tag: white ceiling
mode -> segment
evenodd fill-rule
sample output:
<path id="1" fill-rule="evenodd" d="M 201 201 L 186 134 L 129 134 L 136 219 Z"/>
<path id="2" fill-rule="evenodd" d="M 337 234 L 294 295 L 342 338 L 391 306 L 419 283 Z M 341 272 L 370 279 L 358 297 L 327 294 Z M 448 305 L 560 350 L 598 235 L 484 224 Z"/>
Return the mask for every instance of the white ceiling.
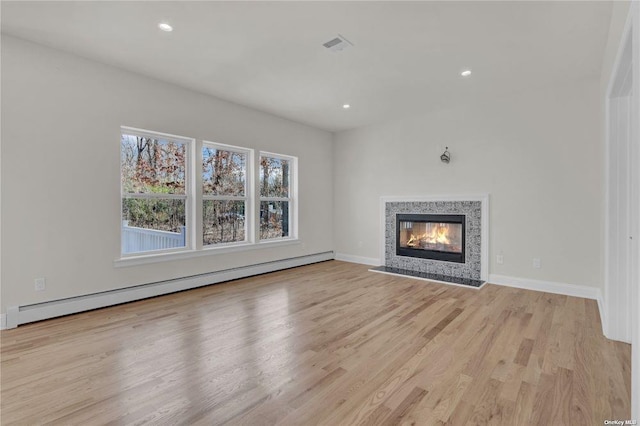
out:
<path id="1" fill-rule="evenodd" d="M 488 98 L 527 88 L 563 84 L 575 79 L 599 77 L 611 13 L 611 2 L 367 2 L 110 2 L 1 2 L 2 32 L 67 51 L 330 131 L 349 129 L 400 116 L 413 114 L 480 97 Z M 356 47 L 334 54 L 321 45 L 339 34 L 347 37 Z M 156 27 L 161 20 L 172 24 L 175 31 L 166 34 Z M 472 76 L 464 80 L 459 73 L 466 66 L 473 70 Z M 344 102 L 353 106 L 343 111 Z"/>

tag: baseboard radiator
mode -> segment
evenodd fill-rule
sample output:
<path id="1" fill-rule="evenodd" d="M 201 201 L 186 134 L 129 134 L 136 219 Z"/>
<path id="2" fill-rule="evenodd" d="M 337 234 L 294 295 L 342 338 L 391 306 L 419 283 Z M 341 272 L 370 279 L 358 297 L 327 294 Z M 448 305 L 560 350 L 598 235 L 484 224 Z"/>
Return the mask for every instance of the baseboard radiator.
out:
<path id="1" fill-rule="evenodd" d="M 333 251 L 320 253 L 225 270 L 204 274 L 141 285 L 127 288 L 29 305 L 8 307 L 6 317 L 6 328 L 14 328 L 19 325 L 110 306 L 209 285 L 252 276 L 330 260 L 334 259 Z"/>

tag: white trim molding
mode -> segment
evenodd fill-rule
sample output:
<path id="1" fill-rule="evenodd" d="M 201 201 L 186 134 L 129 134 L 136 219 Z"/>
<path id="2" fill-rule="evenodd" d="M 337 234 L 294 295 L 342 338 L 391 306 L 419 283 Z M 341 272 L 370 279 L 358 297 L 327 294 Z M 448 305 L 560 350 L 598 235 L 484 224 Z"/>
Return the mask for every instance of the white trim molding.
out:
<path id="1" fill-rule="evenodd" d="M 631 322 L 631 337 L 632 343 L 631 366 L 632 375 L 631 382 L 631 419 L 640 419 L 640 171 L 640 79 L 636 78 L 640 73 L 640 1 L 634 0 L 631 4 L 628 21 L 630 25 L 629 31 L 632 36 L 632 73 L 634 77 L 633 86 L 633 104 L 631 108 L 633 121 L 632 128 L 632 147 L 631 151 L 633 172 L 631 186 L 633 190 L 632 201 L 632 221 L 633 242 L 631 252 L 631 260 L 633 264 L 630 282 L 631 288 L 630 295 L 632 299 L 630 303 L 632 309 Z"/>
<path id="2" fill-rule="evenodd" d="M 601 323 L 602 331 L 603 335 L 607 338 L 606 332 L 608 329 L 608 317 L 607 312 L 605 308 L 604 295 L 602 291 L 598 289 L 598 295 L 597 300 Z"/>
<path id="3" fill-rule="evenodd" d="M 364 257 L 353 255 L 342 253 L 335 253 L 335 260 L 361 264 L 372 266 L 381 266 L 385 261 L 377 258 Z"/>
<path id="4" fill-rule="evenodd" d="M 265 249 L 289 245 L 302 244 L 302 240 L 290 238 L 283 238 L 276 240 L 267 240 L 256 243 L 231 243 L 220 246 L 206 246 L 199 250 L 191 250 L 177 251 L 166 253 L 138 255 L 130 258 L 122 258 L 114 260 L 113 264 L 115 268 L 120 268 L 167 261 L 188 259 L 225 253 L 237 252 L 260 249 Z"/>
<path id="5" fill-rule="evenodd" d="M 640 125 L 640 85 L 636 76 L 640 75 L 640 0 L 631 0 L 626 22 L 618 43 L 618 48 L 603 101 L 605 108 L 605 224 L 604 247 L 605 255 L 604 316 L 601 309 L 604 333 L 607 338 L 632 342 L 631 365 L 631 419 L 640 419 L 640 213 Z"/>
<path id="6" fill-rule="evenodd" d="M 7 328 L 6 319 L 6 314 L 0 314 L 0 330 L 3 330 Z"/>
<path id="7" fill-rule="evenodd" d="M 494 274 L 490 274 L 488 282 L 492 284 L 537 291 L 590 299 L 597 300 L 601 297 L 601 290 L 597 288 L 565 283 L 539 280 L 525 278 L 506 276 Z"/>
<path id="8" fill-rule="evenodd" d="M 637 155 L 632 154 L 639 149 L 632 143 L 638 139 L 633 133 L 638 126 L 638 113 L 635 109 L 637 86 L 634 76 L 638 74 L 637 58 L 634 66 L 633 37 L 633 12 L 634 8 L 632 3 L 622 34 L 609 80 L 604 101 L 605 111 L 605 214 L 604 245 L 605 257 L 604 306 L 608 319 L 605 336 L 611 339 L 627 342 L 631 340 L 634 309 L 632 305 L 633 281 L 633 270 L 638 268 L 633 259 L 633 244 L 632 237 L 635 225 L 633 218 L 638 216 L 636 204 L 637 193 L 635 181 L 637 177 L 638 162 Z"/>
<path id="9" fill-rule="evenodd" d="M 386 203 L 391 202 L 425 202 L 448 201 L 481 201 L 481 275 L 480 279 L 487 282 L 489 275 L 489 193 L 481 194 L 467 194 L 445 195 L 411 196 L 380 196 L 380 231 L 381 235 L 380 246 L 380 258 L 383 266 L 385 262 L 385 236 L 386 216 L 385 218 Z"/>
<path id="10" fill-rule="evenodd" d="M 199 275 L 141 285 L 133 287 L 99 293 L 59 300 L 24 306 L 14 306 L 8 307 L 6 317 L 6 328 L 14 328 L 18 325 L 120 304 L 209 285 L 276 271 L 334 259 L 334 253 L 330 251 L 310 255 L 230 269 Z"/>

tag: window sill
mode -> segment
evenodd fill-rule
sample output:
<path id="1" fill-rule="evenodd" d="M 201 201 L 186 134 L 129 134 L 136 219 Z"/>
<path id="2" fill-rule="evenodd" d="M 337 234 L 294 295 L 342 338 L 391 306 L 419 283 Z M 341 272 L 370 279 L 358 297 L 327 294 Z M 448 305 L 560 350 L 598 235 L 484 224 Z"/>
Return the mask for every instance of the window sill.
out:
<path id="1" fill-rule="evenodd" d="M 181 260 L 200 257 L 226 253 L 240 252 L 252 250 L 285 246 L 289 245 L 302 244 L 299 239 L 292 238 L 288 239 L 282 239 L 271 241 L 263 241 L 256 243 L 246 243 L 213 247 L 214 246 L 205 247 L 201 250 L 186 250 L 167 253 L 148 254 L 136 256 L 126 257 L 114 260 L 114 267 L 119 268 L 177 260 Z"/>

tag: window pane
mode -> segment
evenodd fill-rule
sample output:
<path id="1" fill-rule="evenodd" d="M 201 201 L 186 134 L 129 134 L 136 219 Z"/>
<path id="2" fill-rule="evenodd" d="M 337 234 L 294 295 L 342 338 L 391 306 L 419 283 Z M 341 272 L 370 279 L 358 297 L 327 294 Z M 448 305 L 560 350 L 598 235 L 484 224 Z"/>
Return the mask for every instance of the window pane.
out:
<path id="1" fill-rule="evenodd" d="M 123 193 L 152 193 L 185 194 L 185 144 L 169 140 L 135 136 L 123 134 L 121 138 L 121 178 Z"/>
<path id="2" fill-rule="evenodd" d="M 125 198 L 122 202 L 122 254 L 182 247 L 186 246 L 185 221 L 185 200 L 177 199 L 147 199 Z"/>
<path id="3" fill-rule="evenodd" d="M 260 196 L 265 197 L 289 197 L 290 167 L 290 161 L 278 158 L 262 156 L 260 158 Z"/>
<path id="4" fill-rule="evenodd" d="M 289 202 L 285 201 L 262 201 L 260 204 L 260 239 L 266 239 L 287 237 L 289 234 Z"/>
<path id="5" fill-rule="evenodd" d="M 245 201 L 211 200 L 203 200 L 203 244 L 208 245 L 221 243 L 245 241 Z"/>
<path id="6" fill-rule="evenodd" d="M 204 146 L 202 151 L 203 157 L 202 169 L 203 185 L 203 193 L 207 195 L 221 195 L 244 196 L 245 192 L 246 168 L 246 154 L 237 152 L 222 150 L 210 147 Z"/>

